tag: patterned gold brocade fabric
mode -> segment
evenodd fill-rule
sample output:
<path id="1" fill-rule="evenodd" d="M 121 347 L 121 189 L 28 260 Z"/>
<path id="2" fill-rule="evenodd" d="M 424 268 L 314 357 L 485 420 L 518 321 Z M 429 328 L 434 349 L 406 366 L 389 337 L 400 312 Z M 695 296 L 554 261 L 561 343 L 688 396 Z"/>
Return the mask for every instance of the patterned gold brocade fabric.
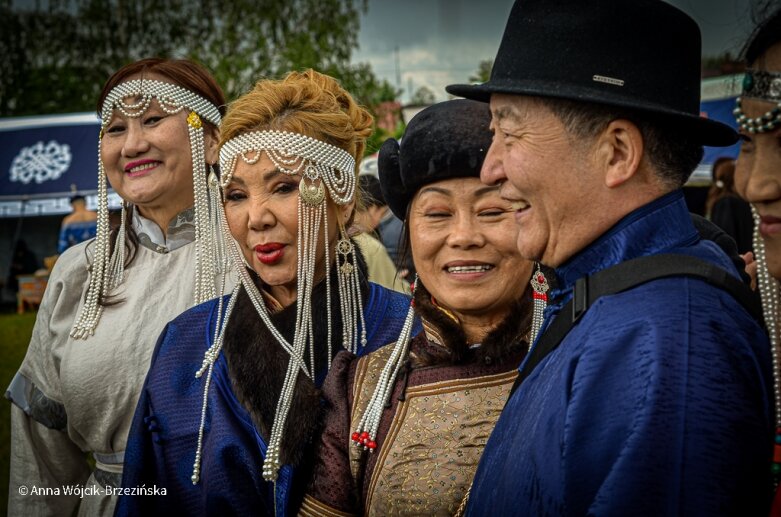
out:
<path id="1" fill-rule="evenodd" d="M 365 515 L 374 516 L 415 515 L 449 516 L 454 514 L 471 482 L 482 451 L 508 396 L 518 371 L 513 369 L 498 374 L 428 383 L 407 388 L 405 400 L 399 402 L 385 439 L 371 473 L 365 504 Z M 373 354 L 359 360 L 354 387 L 355 402 L 351 419 L 355 425 L 361 411 L 367 404 L 389 352 L 383 349 L 379 353 Z M 360 471 L 362 457 L 361 448 L 350 447 L 353 477 Z"/>

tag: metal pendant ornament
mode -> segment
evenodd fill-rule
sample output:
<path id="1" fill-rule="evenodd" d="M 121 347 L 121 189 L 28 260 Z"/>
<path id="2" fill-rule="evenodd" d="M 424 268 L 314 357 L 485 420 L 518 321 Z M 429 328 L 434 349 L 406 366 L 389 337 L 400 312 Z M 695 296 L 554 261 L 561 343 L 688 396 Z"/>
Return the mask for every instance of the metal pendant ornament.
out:
<path id="1" fill-rule="evenodd" d="M 533 311 L 532 322 L 529 340 L 530 346 L 534 343 L 542 327 L 544 320 L 544 311 L 547 305 L 548 299 L 547 293 L 550 288 L 549 284 L 545 276 L 542 272 L 539 263 L 536 263 L 536 270 L 533 274 L 530 283 L 533 290 Z"/>

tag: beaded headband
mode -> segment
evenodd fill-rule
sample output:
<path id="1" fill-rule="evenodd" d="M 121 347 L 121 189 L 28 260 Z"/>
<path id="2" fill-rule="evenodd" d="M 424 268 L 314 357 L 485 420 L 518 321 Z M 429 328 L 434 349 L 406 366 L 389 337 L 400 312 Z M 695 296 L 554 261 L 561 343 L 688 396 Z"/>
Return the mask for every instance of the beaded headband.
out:
<path id="1" fill-rule="evenodd" d="M 347 151 L 322 141 L 300 134 L 286 131 L 269 130 L 244 133 L 226 142 L 220 150 L 220 163 L 223 176 L 222 181 L 223 188 L 227 186 L 232 177 L 238 157 L 250 165 L 256 163 L 260 158 L 261 151 L 265 151 L 277 168 L 284 174 L 295 175 L 303 170 L 303 176 L 312 182 L 318 179 L 322 179 L 329 191 L 332 200 L 339 205 L 344 205 L 353 200 L 355 189 L 355 159 Z M 310 185 L 300 190 L 302 199 L 316 201 L 322 193 L 322 186 Z M 247 155 L 254 152 L 254 156 Z"/>
<path id="2" fill-rule="evenodd" d="M 749 69 L 744 77 L 742 96 L 737 99 L 735 108 L 733 112 L 739 125 L 743 130 L 753 134 L 771 131 L 777 127 L 781 126 L 781 72 L 772 72 Z M 742 110 L 742 98 L 748 98 L 777 103 L 776 107 L 755 118 L 747 117 Z"/>
<path id="3" fill-rule="evenodd" d="M 206 120 L 218 127 L 221 122 L 221 114 L 214 104 L 193 92 L 174 84 L 160 81 L 143 79 L 135 79 L 115 86 L 109 93 L 104 101 L 101 112 L 102 126 L 104 127 L 110 122 L 113 110 L 117 109 L 126 116 L 133 118 L 141 116 L 149 106 L 153 97 L 157 99 L 162 110 L 169 114 L 177 113 L 185 108 L 197 113 Z M 138 101 L 129 103 L 124 101 L 128 97 L 141 97 Z"/>

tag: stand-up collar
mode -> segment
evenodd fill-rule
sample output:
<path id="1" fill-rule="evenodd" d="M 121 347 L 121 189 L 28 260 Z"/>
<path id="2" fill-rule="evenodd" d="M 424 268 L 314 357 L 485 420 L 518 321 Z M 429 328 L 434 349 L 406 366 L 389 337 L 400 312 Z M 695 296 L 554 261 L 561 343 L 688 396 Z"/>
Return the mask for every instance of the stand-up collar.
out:
<path id="1" fill-rule="evenodd" d="M 681 190 L 676 190 L 659 198 L 627 215 L 603 235 L 555 270 L 559 284 L 551 292 L 552 299 L 558 299 L 572 289 L 573 284 L 580 278 L 589 275 L 625 261 L 643 256 L 657 254 L 671 249 L 693 244 L 700 238 L 693 224 Z"/>

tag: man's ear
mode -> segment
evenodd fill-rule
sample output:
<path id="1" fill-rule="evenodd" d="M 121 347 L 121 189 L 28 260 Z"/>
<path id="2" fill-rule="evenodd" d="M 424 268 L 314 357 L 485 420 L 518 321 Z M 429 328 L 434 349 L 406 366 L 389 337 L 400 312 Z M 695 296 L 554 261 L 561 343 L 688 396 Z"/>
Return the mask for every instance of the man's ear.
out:
<path id="1" fill-rule="evenodd" d="M 641 132 L 635 124 L 625 119 L 618 119 L 609 123 L 605 130 L 598 136 L 594 157 L 598 166 L 604 171 L 605 185 L 609 188 L 615 188 L 621 186 L 635 176 L 640 166 L 644 151 L 644 144 Z"/>
<path id="2" fill-rule="evenodd" d="M 219 161 L 218 147 L 219 143 L 219 130 L 211 125 L 204 125 L 204 150 L 206 162 L 213 165 Z"/>

